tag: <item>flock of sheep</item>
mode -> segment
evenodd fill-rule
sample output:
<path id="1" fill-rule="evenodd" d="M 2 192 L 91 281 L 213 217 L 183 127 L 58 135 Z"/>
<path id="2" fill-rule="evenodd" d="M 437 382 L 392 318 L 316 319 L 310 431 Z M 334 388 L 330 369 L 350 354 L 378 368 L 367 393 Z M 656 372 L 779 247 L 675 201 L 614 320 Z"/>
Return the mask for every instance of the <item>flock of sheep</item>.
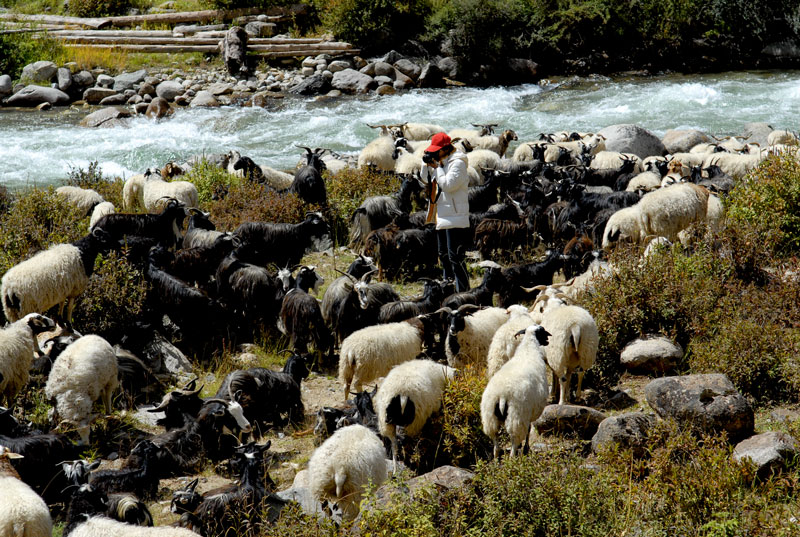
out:
<path id="1" fill-rule="evenodd" d="M 523 451 L 533 423 L 551 398 L 563 405 L 572 400 L 571 378 L 577 376 L 574 397 L 581 400 L 583 374 L 594 364 L 600 339 L 593 316 L 577 303 L 581 292 L 615 269 L 602 256 L 622 240 L 645 245 L 691 240 L 690 227 L 720 227 L 723 215 L 721 199 L 770 152 L 796 150 L 798 137 L 789 131 L 772 131 L 767 148 L 731 138 L 670 155 L 637 155 L 608 151 L 600 134 L 555 133 L 509 147 L 518 137 L 511 129 L 494 136 L 492 124 L 448 133 L 469 158 L 471 226 L 483 281 L 470 291 L 455 293 L 452 281 L 437 280 L 435 235 L 419 209 L 424 187 L 417 179 L 429 137 L 445 129 L 433 124 L 378 125 L 381 133 L 356 156 L 342 156 L 326 150 L 305 148 L 305 162 L 292 174 L 261 166 L 236 152 L 207 158 L 235 175 L 323 207 L 328 203 L 324 175 L 355 165 L 399 176 L 402 184 L 397 194 L 367 198 L 351 216 L 350 245 L 359 256 L 326 290 L 321 300 L 313 297 L 323 282 L 315 267 L 300 264 L 305 252 L 330 232 L 322 212 L 310 212 L 298 223 L 244 222 L 235 230 L 219 231 L 198 205 L 198 191 L 191 182 L 174 178 L 198 162 L 170 163 L 125 181 L 122 213 L 92 190 L 64 186 L 55 191 L 90 216 L 88 235 L 71 244 L 56 244 L 15 265 L 2 276 L 0 297 L 8 325 L 0 331 L 0 398 L 9 407 L 35 376 L 45 376 L 44 394 L 53 404 L 53 426 L 65 422 L 78 429 L 78 446 L 64 435 L 38 432 L 14 419 L 11 410 L 0 407 L 0 535 L 51 535 L 51 509 L 65 509 L 65 535 L 222 535 L 233 527 L 246 534 L 275 519 L 286 500 L 265 486 L 268 444 L 241 443 L 245 437 L 305 420 L 300 386 L 314 364 L 331 365 L 338 353 L 338 374 L 345 400 L 356 391 L 355 403 L 320 410 L 314 432 L 325 439 L 308 461 L 309 488 L 314 497 L 353 519 L 367 484 L 381 485 L 402 456 L 404 440 L 424 434 L 426 422 L 440 409 L 446 384 L 467 367 L 486 369 L 487 384 L 481 399 L 481 423 L 497 457 L 501 455 L 500 430 L 508 432 L 512 457 Z M 96 401 L 112 413 L 114 392 L 121 387 L 134 402 L 150 387 L 148 364 L 136 355 L 149 341 L 107 341 L 98 335 L 80 335 L 71 324 L 74 302 L 88 286 L 97 256 L 119 250 L 151 285 L 146 324 L 191 354 L 232 341 L 250 342 L 254 335 L 276 327 L 290 339 L 291 353 L 282 372 L 258 368 L 236 370 L 226 377 L 214 397 L 203 400 L 194 384 L 168 391 L 156 384 L 163 433 L 138 438 L 117 450 L 129 453 L 120 470 L 102 470 L 76 456 L 90 441 Z M 229 461 L 239 483 L 201 495 L 195 492 L 196 481 L 173 494 L 172 510 L 182 516 L 174 528 L 147 528 L 153 520 L 142 501 L 154 498 L 160 479 L 195 473 L 208 460 Z M 388 280 L 421 279 L 423 295 L 404 300 Z M 525 256 L 542 243 L 546 249 L 541 261 L 497 263 Z M 64 328 L 41 347 L 40 334 L 52 335 L 57 324 Z M 379 383 L 374 393 L 362 391 L 368 383 Z M 559 271 L 568 281 L 553 283 Z M 44 315 L 53 309 L 58 323 Z"/>

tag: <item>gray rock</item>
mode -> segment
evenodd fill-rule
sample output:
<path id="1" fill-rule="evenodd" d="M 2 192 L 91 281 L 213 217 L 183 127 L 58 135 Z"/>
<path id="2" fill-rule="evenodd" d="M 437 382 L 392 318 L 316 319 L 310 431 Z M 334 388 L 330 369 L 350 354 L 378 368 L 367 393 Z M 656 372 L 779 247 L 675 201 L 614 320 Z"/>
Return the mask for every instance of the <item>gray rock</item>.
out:
<path id="1" fill-rule="evenodd" d="M 410 60 L 406 59 L 402 59 L 393 63 L 394 67 L 399 71 L 411 79 L 415 81 L 419 78 L 422 70 L 419 66 Z"/>
<path id="2" fill-rule="evenodd" d="M 786 424 L 791 423 L 800 419 L 800 414 L 797 410 L 782 408 L 777 408 L 772 410 L 770 414 L 770 419 L 777 422 Z"/>
<path id="3" fill-rule="evenodd" d="M 435 63 L 427 63 L 421 70 L 417 83 L 420 88 L 441 88 L 445 86 L 442 70 Z"/>
<path id="4" fill-rule="evenodd" d="M 140 103 L 144 100 L 142 96 L 137 94 L 136 94 L 128 98 L 127 104 L 131 105 L 135 105 Z"/>
<path id="5" fill-rule="evenodd" d="M 94 86 L 96 87 L 87 88 L 83 93 L 83 100 L 90 104 L 97 104 L 105 98 L 117 94 L 113 89 Z"/>
<path id="6" fill-rule="evenodd" d="M 184 90 L 182 84 L 176 81 L 165 81 L 156 86 L 156 95 L 164 99 L 169 102 L 173 101 L 178 96 L 183 94 Z"/>
<path id="7" fill-rule="evenodd" d="M 255 21 L 245 24 L 245 31 L 251 36 L 257 38 L 266 38 L 271 37 L 275 34 L 277 26 L 275 23 L 271 23 L 259 21 Z"/>
<path id="8" fill-rule="evenodd" d="M 316 71 L 316 69 L 311 67 L 302 67 L 301 72 L 302 76 L 307 77 L 312 76 Z"/>
<path id="9" fill-rule="evenodd" d="M 192 100 L 190 104 L 191 107 L 218 107 L 219 103 L 212 93 L 208 91 L 200 91 Z"/>
<path id="10" fill-rule="evenodd" d="M 680 152 L 688 152 L 691 148 L 700 143 L 705 143 L 711 141 L 710 137 L 701 131 L 689 129 L 690 130 L 668 130 L 663 137 L 662 141 L 668 153 L 672 154 Z"/>
<path id="11" fill-rule="evenodd" d="M 81 120 L 80 125 L 84 127 L 93 128 L 98 127 L 111 120 L 131 117 L 131 113 L 126 109 L 114 106 L 110 106 L 96 111 L 88 115 Z"/>
<path id="12" fill-rule="evenodd" d="M 58 67 L 53 61 L 38 61 L 24 66 L 22 73 L 22 79 L 31 81 L 36 83 L 49 82 L 55 77 Z"/>
<path id="13" fill-rule="evenodd" d="M 346 69 L 351 67 L 350 63 L 346 61 L 341 60 L 337 60 L 331 62 L 328 66 L 328 70 L 333 73 Z"/>
<path id="14" fill-rule="evenodd" d="M 307 78 L 300 83 L 290 88 L 289 93 L 297 95 L 318 95 L 327 92 L 331 87 L 331 81 L 334 75 L 329 79 L 321 74 L 316 74 Z"/>
<path id="15" fill-rule="evenodd" d="M 182 95 L 177 96 L 174 101 L 175 104 L 179 106 L 185 106 L 189 105 L 191 101 L 191 97 L 186 94 L 182 94 Z"/>
<path id="16" fill-rule="evenodd" d="M 25 88 L 25 85 L 21 83 L 18 83 L 13 86 L 12 93 L 17 93 L 21 91 Z"/>
<path id="17" fill-rule="evenodd" d="M 167 340 L 158 332 L 154 332 L 154 337 L 143 349 L 144 358 L 148 364 L 160 364 L 161 368 L 153 372 L 167 374 L 178 375 L 185 373 L 190 373 L 193 371 L 191 363 L 181 351 Z"/>
<path id="18" fill-rule="evenodd" d="M 755 122 L 751 123 L 745 123 L 742 135 L 746 137 L 746 142 L 754 142 L 759 143 L 762 147 L 766 147 L 769 134 L 774 130 L 772 126 L 764 122 Z"/>
<path id="19" fill-rule="evenodd" d="M 158 86 L 162 81 L 162 79 L 158 77 L 152 76 L 146 76 L 144 80 L 144 84 L 150 85 L 154 87 Z"/>
<path id="20" fill-rule="evenodd" d="M 359 68 L 359 72 L 360 72 L 369 76 L 374 77 L 376 73 L 375 72 L 375 63 L 369 63 Z"/>
<path id="21" fill-rule="evenodd" d="M 345 93 L 366 93 L 371 89 L 375 87 L 376 83 L 373 78 L 367 75 L 351 69 L 345 69 L 334 74 L 331 84 L 334 89 L 338 89 Z"/>
<path id="22" fill-rule="evenodd" d="M 632 153 L 642 158 L 649 156 L 661 156 L 666 153 L 666 149 L 660 139 L 647 130 L 636 125 L 628 124 L 611 125 L 603 129 L 598 133 L 606 137 L 605 143 L 607 151 L 616 151 L 626 153 Z"/>
<path id="23" fill-rule="evenodd" d="M 94 84 L 95 80 L 91 72 L 84 70 L 79 72 L 72 75 L 72 80 L 74 84 L 78 86 L 83 88 L 90 87 Z"/>
<path id="24" fill-rule="evenodd" d="M 393 81 L 390 77 L 384 76 L 377 76 L 373 78 L 377 84 L 381 85 L 392 85 Z"/>
<path id="25" fill-rule="evenodd" d="M 392 85 L 385 84 L 378 87 L 374 92 L 378 95 L 391 95 L 396 94 L 397 91 L 396 91 Z"/>
<path id="26" fill-rule="evenodd" d="M 234 88 L 233 84 L 227 83 L 212 83 L 205 89 L 213 95 L 216 96 L 232 93 Z"/>
<path id="27" fill-rule="evenodd" d="M 374 68 L 375 76 L 388 76 L 394 78 L 395 70 L 391 64 L 384 62 L 379 61 L 374 64 Z"/>
<path id="28" fill-rule="evenodd" d="M 326 70 L 321 73 L 324 78 L 329 81 L 331 81 L 334 73 L 328 70 Z"/>
<path id="29" fill-rule="evenodd" d="M 787 433 L 781 432 L 768 432 L 753 436 L 737 444 L 733 453 L 733 459 L 739 462 L 750 461 L 756 465 L 758 475 L 763 479 L 773 474 L 779 473 L 786 467 L 787 463 L 793 462 L 800 452 L 796 439 Z"/>
<path id="30" fill-rule="evenodd" d="M 247 57 L 247 45 L 248 35 L 243 28 L 237 26 L 228 30 L 223 40 L 222 47 L 222 57 L 228 73 L 232 76 L 239 77 L 246 77 L 248 72 Z"/>
<path id="31" fill-rule="evenodd" d="M 57 70 L 57 81 L 58 89 L 66 93 L 68 92 L 71 87 L 73 83 L 72 78 L 72 74 L 68 68 L 62 67 Z"/>
<path id="32" fill-rule="evenodd" d="M 131 73 L 123 73 L 115 77 L 114 80 L 113 89 L 119 92 L 129 89 L 133 89 L 134 85 L 139 84 L 144 81 L 146 74 L 146 70 L 142 69 Z"/>
<path id="33" fill-rule="evenodd" d="M 395 80 L 393 85 L 394 89 L 399 90 L 403 90 L 412 88 L 415 84 L 413 80 L 409 77 L 399 71 L 395 71 Z"/>
<path id="34" fill-rule="evenodd" d="M 628 370 L 635 373 L 662 373 L 672 370 L 678 363 L 683 356 L 683 349 L 667 337 L 653 335 L 637 339 L 627 344 L 621 352 L 620 363 Z"/>
<path id="35" fill-rule="evenodd" d="M 576 435 L 583 439 L 590 439 L 596 432 L 599 425 L 606 417 L 603 413 L 588 407 L 575 405 L 559 405 L 553 404 L 546 407 L 534 424 L 538 433 L 544 435 Z"/>
<path id="36" fill-rule="evenodd" d="M 156 97 L 149 103 L 146 109 L 145 114 L 148 118 L 157 119 L 164 117 L 172 113 L 172 110 L 167 100 L 162 97 Z"/>
<path id="37" fill-rule="evenodd" d="M 366 60 L 359 56 L 354 56 L 352 62 L 353 60 L 354 67 L 359 70 L 366 66 L 367 64 Z"/>
<path id="38" fill-rule="evenodd" d="M 136 113 L 140 115 L 145 114 L 148 109 L 149 105 L 149 103 L 143 101 L 134 105 L 134 109 Z"/>
<path id="39" fill-rule="evenodd" d="M 11 94 L 13 90 L 12 80 L 9 75 L 0 75 L 0 97 L 6 96 Z"/>
<path id="40" fill-rule="evenodd" d="M 137 93 L 141 96 L 149 95 L 153 96 L 157 95 L 155 87 L 145 82 L 145 83 L 141 84 L 139 88 Z"/>
<path id="41" fill-rule="evenodd" d="M 748 400 L 738 392 L 730 380 L 724 374 L 706 374 L 668 377 L 653 380 L 645 388 L 645 395 L 648 403 L 661 418 L 673 418 L 681 425 L 695 427 L 708 432 L 726 431 L 732 443 L 752 435 L 754 427 L 754 412 Z"/>
<path id="42" fill-rule="evenodd" d="M 301 67 L 315 67 L 317 62 L 316 58 L 311 56 L 307 56 L 303 61 L 302 60 Z"/>
<path id="43" fill-rule="evenodd" d="M 601 422 L 595 434 L 592 438 L 592 448 L 595 452 L 615 446 L 632 450 L 635 456 L 640 457 L 646 453 L 646 443 L 649 431 L 656 422 L 655 416 L 639 412 L 633 412 L 607 418 Z"/>
<path id="44" fill-rule="evenodd" d="M 150 103 L 154 98 L 158 98 L 153 96 L 149 94 L 146 94 L 142 96 L 143 100 L 146 103 Z"/>
<path id="45" fill-rule="evenodd" d="M 800 58 L 800 45 L 794 40 L 788 39 L 783 41 L 770 43 L 762 49 L 761 54 L 786 59 L 795 59 Z"/>
<path id="46" fill-rule="evenodd" d="M 26 86 L 20 91 L 8 98 L 7 106 L 24 107 L 36 107 L 42 103 L 46 102 L 52 105 L 67 105 L 70 100 L 68 95 L 58 89 L 33 85 Z"/>
<path id="47" fill-rule="evenodd" d="M 114 84 L 116 79 L 108 75 L 104 74 L 99 74 L 96 78 L 96 85 L 103 88 L 108 88 L 113 89 Z"/>
<path id="48" fill-rule="evenodd" d="M 137 95 L 136 91 L 133 89 L 125 89 L 123 93 L 126 98 L 129 98 L 135 95 Z"/>
<path id="49" fill-rule="evenodd" d="M 458 74 L 458 65 L 455 59 L 451 57 L 445 57 L 438 61 L 437 66 L 441 71 L 445 77 L 452 78 L 457 78 Z"/>
<path id="50" fill-rule="evenodd" d="M 112 95 L 104 98 L 98 103 L 103 106 L 107 106 L 122 105 L 126 103 L 128 98 L 123 94 L 115 94 L 117 95 Z"/>
<path id="51" fill-rule="evenodd" d="M 390 50 L 380 61 L 390 64 L 393 64 L 399 60 L 403 59 L 403 55 L 399 53 L 399 52 L 395 50 Z"/>

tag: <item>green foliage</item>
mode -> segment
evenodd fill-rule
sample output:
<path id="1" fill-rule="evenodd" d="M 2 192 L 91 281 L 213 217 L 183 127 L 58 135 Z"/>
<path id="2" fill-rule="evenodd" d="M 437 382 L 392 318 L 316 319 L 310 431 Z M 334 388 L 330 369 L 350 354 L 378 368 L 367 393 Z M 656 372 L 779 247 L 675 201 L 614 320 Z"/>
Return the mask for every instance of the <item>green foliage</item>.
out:
<path id="1" fill-rule="evenodd" d="M 25 65 L 42 60 L 52 60 L 62 53 L 63 48 L 59 41 L 41 33 L 35 37 L 33 33 L 16 33 L 14 34 L 0 34 L 0 73 L 7 74 L 13 79 L 19 78 Z M 0 29 L 4 28 L 0 24 Z"/>
<path id="2" fill-rule="evenodd" d="M 480 459 L 484 459 L 491 455 L 493 446 L 482 430 L 480 407 L 481 397 L 487 383 L 485 368 L 468 367 L 462 369 L 454 380 L 448 383 L 444 391 L 441 416 L 442 433 L 441 453 L 451 464 L 461 467 L 469 467 Z"/>
<path id="3" fill-rule="evenodd" d="M 117 341 L 128 332 L 129 328 L 137 321 L 141 320 L 144 310 L 146 296 L 149 286 L 141 272 L 127 262 L 125 257 L 112 252 L 97 261 L 94 274 L 87 288 L 77 301 L 73 316 L 74 325 L 82 332 L 97 334 L 110 341 Z"/>
<path id="4" fill-rule="evenodd" d="M 224 197 L 209 204 L 211 219 L 220 230 L 233 230 L 243 222 L 252 221 L 296 223 L 302 221 L 307 209 L 306 205 L 294 194 L 279 194 L 265 186 L 245 182 L 232 185 Z"/>
<path id="5" fill-rule="evenodd" d="M 800 164 L 790 153 L 768 158 L 755 170 L 751 172 L 731 194 L 727 204 L 728 218 L 732 225 L 753 227 L 760 234 L 759 241 L 778 254 L 793 254 L 800 251 Z"/>
<path id="6" fill-rule="evenodd" d="M 209 162 L 204 158 L 191 169 L 182 179 L 190 182 L 194 184 L 198 191 L 199 199 L 200 204 L 207 204 L 218 197 L 225 190 L 235 185 L 239 185 L 242 181 L 238 176 L 231 174 L 213 163 Z"/>
<path id="7" fill-rule="evenodd" d="M 89 167 L 85 170 L 79 167 L 71 167 L 68 177 L 64 184 L 71 186 L 75 186 L 86 189 L 92 189 L 99 193 L 105 200 L 113 203 L 115 207 L 122 208 L 122 189 L 124 185 L 124 181 L 119 178 L 112 180 L 104 178 L 100 169 L 97 160 L 89 163 Z"/>
<path id="8" fill-rule="evenodd" d="M 132 6 L 130 0 L 68 0 L 68 11 L 71 16 L 80 17 L 96 17 L 120 15 L 125 14 Z"/>

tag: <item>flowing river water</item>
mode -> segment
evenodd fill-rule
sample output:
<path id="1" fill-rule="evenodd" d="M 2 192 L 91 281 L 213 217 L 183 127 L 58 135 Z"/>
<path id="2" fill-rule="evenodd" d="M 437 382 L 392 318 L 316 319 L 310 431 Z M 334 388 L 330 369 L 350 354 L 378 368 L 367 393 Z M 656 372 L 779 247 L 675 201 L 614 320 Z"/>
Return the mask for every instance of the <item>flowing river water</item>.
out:
<path id="1" fill-rule="evenodd" d="M 539 133 L 563 130 L 596 131 L 611 124 L 636 123 L 661 136 L 669 129 L 696 128 L 715 135 L 740 134 L 746 122 L 767 122 L 776 128 L 796 129 L 800 120 L 800 71 L 727 72 L 710 75 L 605 78 L 601 77 L 556 79 L 535 85 L 486 88 L 453 88 L 437 90 L 414 90 L 390 96 L 348 97 L 325 101 L 291 97 L 276 101 L 270 108 L 225 107 L 213 109 L 181 109 L 168 119 L 157 122 L 137 117 L 126 127 L 90 129 L 78 126 L 87 111 L 59 109 L 44 113 L 0 108 L 0 184 L 11 186 L 59 184 L 75 166 L 86 168 L 91 161 L 98 161 L 104 175 L 125 177 L 171 160 L 182 161 L 194 154 L 227 152 L 233 148 L 261 163 L 283 170 L 295 166 L 303 152 L 295 144 L 329 148 L 342 152 L 356 152 L 378 134 L 364 124 L 416 121 L 437 123 L 446 128 L 468 127 L 470 123 L 499 123 L 502 127 L 514 129 L 522 141 L 537 139 Z"/>

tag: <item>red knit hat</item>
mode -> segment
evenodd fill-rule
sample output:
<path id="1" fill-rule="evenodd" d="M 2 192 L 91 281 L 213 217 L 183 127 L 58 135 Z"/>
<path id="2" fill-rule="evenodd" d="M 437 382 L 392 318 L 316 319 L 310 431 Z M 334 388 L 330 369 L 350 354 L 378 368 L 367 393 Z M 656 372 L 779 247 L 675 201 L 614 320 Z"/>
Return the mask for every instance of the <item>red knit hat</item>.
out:
<path id="1" fill-rule="evenodd" d="M 447 134 L 443 132 L 439 132 L 434 135 L 431 140 L 431 144 L 426 150 L 426 152 L 434 152 L 439 151 L 443 147 L 447 146 L 451 144 L 451 138 Z"/>

